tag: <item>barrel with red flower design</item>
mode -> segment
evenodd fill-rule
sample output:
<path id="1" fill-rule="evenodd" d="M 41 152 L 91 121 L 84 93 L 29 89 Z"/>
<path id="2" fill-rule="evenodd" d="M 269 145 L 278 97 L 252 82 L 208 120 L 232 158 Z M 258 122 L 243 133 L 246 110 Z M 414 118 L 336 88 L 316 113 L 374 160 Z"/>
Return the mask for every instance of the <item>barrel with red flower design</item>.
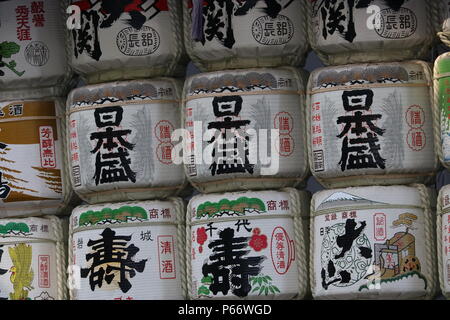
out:
<path id="1" fill-rule="evenodd" d="M 190 201 L 189 208 L 191 227 L 188 231 L 188 249 L 190 253 L 190 262 L 192 273 L 188 277 L 191 282 L 189 296 L 194 299 L 283 299 L 302 298 L 306 291 L 307 276 L 305 234 L 306 223 L 302 223 L 301 215 L 307 215 L 308 202 L 306 193 L 287 188 L 281 191 L 239 192 L 220 194 L 198 195 Z M 301 243 L 295 243 L 296 235 L 300 235 Z M 300 221 L 297 225 L 293 220 Z"/>

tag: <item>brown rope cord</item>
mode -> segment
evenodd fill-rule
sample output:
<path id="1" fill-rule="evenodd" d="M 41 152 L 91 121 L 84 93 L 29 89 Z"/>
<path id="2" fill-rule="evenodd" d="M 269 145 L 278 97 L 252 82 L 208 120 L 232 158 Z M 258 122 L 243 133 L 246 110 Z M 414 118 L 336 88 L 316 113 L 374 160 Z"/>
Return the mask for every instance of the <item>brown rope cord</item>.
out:
<path id="1" fill-rule="evenodd" d="M 336 86 L 336 87 L 320 89 L 308 91 L 307 94 L 312 95 L 320 93 L 337 91 L 346 90 L 352 90 L 364 88 L 383 88 L 396 87 L 394 88 L 403 87 L 431 87 L 432 83 L 400 83 L 396 84 L 360 84 L 356 85 Z"/>
<path id="2" fill-rule="evenodd" d="M 63 116 L 31 116 L 29 117 L 12 118 L 4 119 L 0 119 L 0 123 L 5 123 L 23 121 L 44 120 L 59 120 L 63 118 Z"/>
<path id="3" fill-rule="evenodd" d="M 193 96 L 190 96 L 184 99 L 183 100 L 183 104 L 190 101 L 205 98 L 216 97 L 233 96 L 237 95 L 241 96 L 262 95 L 304 95 L 305 93 L 304 91 L 300 90 L 272 90 L 270 91 L 262 91 L 240 92 L 233 92 L 219 93 L 205 94 L 201 94 Z"/>

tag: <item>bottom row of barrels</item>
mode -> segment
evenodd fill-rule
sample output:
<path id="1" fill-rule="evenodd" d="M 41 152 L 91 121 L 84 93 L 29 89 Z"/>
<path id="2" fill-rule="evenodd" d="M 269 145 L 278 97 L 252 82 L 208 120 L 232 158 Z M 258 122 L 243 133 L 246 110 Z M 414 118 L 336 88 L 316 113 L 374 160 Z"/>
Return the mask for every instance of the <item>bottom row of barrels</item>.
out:
<path id="1" fill-rule="evenodd" d="M 52 216 L 0 220 L 0 299 L 36 300 L 55 299 L 129 300 L 136 299 L 301 299 L 312 296 L 317 299 L 430 299 L 436 295 L 440 286 L 444 295 L 450 292 L 450 186 L 442 188 L 438 202 L 433 191 L 422 185 L 407 186 L 346 188 L 317 192 L 311 199 L 308 193 L 289 188 L 275 191 L 251 191 L 194 196 L 187 205 L 178 197 L 162 201 L 147 201 L 107 204 L 77 207 L 69 219 Z"/>

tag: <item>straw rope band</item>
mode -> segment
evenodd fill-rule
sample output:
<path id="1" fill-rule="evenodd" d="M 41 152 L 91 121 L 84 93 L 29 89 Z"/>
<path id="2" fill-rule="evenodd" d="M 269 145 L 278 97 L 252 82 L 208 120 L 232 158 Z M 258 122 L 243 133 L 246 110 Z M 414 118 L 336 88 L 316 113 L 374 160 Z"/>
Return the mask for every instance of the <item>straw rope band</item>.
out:
<path id="1" fill-rule="evenodd" d="M 437 245 L 438 267 L 439 284 L 443 295 L 449 300 L 450 296 L 445 289 L 444 273 L 445 271 L 443 259 L 443 250 L 442 227 L 442 221 L 444 213 L 442 212 L 443 208 L 442 202 L 445 190 L 445 188 L 442 188 L 439 193 L 438 197 L 437 206 L 437 219 L 436 223 Z"/>
<path id="2" fill-rule="evenodd" d="M 438 80 L 442 78 L 450 77 L 450 72 L 445 72 L 447 73 L 435 73 L 435 76 L 433 78 L 434 80 Z"/>
<path id="3" fill-rule="evenodd" d="M 116 224 L 106 224 L 90 226 L 80 226 L 76 228 L 73 228 L 71 232 L 73 234 L 85 231 L 95 230 L 99 230 L 107 228 L 112 228 L 116 229 L 117 228 L 135 227 L 146 226 L 177 225 L 181 222 L 176 220 L 174 221 L 156 221 L 152 222 L 148 221 L 144 222 L 120 223 Z"/>
<path id="4" fill-rule="evenodd" d="M 373 84 L 360 84 L 341 86 L 335 86 L 337 87 L 319 89 L 308 91 L 307 93 L 312 95 L 321 93 L 338 91 L 347 90 L 365 89 L 378 88 L 389 88 L 396 87 L 394 88 L 403 87 L 429 87 L 433 85 L 430 83 L 409 83 L 387 84 L 383 84 L 375 83 Z"/>
<path id="5" fill-rule="evenodd" d="M 388 173 L 384 173 L 367 175 L 347 176 L 337 177 L 327 178 L 329 177 L 324 178 L 320 178 L 317 180 L 322 180 L 327 182 L 340 181 L 346 181 L 353 178 L 356 179 L 363 177 L 365 179 L 382 179 L 387 178 L 392 179 L 403 178 L 407 178 L 411 177 L 412 178 L 420 176 L 421 177 L 425 177 L 429 176 L 432 177 L 436 174 L 434 172 L 430 173 L 408 173 L 392 174 Z"/>
<path id="6" fill-rule="evenodd" d="M 36 238 L 25 238 L 22 236 L 9 236 L 6 238 L 11 238 L 11 240 L 9 241 L 2 241 L 4 240 L 0 238 L 0 245 L 16 244 L 25 243 L 57 243 L 57 240 L 48 239 Z M 13 240 L 13 238 L 19 238 L 23 240 Z"/>
<path id="7" fill-rule="evenodd" d="M 32 116 L 28 117 L 12 118 L 4 119 L 0 119 L 0 123 L 5 123 L 22 121 L 26 121 L 43 120 L 59 120 L 63 118 L 63 116 Z"/>
<path id="8" fill-rule="evenodd" d="M 93 110 L 106 107 L 112 106 L 116 106 L 119 104 L 123 107 L 127 107 L 138 106 L 144 104 L 171 104 L 178 103 L 181 101 L 173 99 L 171 100 L 157 99 L 155 100 L 144 100 L 134 101 L 136 100 L 130 101 L 119 101 L 116 103 L 108 103 L 99 105 L 95 105 L 82 107 L 75 107 L 71 108 L 68 112 L 69 115 L 75 113 L 85 111 Z"/>
<path id="9" fill-rule="evenodd" d="M 135 192 L 133 193 L 139 192 L 156 191 L 160 191 L 177 189 L 181 189 L 185 186 L 183 185 L 177 185 L 179 186 L 161 187 L 139 188 L 121 188 L 118 186 L 114 186 L 114 190 L 97 191 L 89 193 L 83 193 L 79 192 L 81 197 L 90 197 L 93 193 L 96 197 L 96 195 L 105 195 L 119 192 L 128 193 Z"/>
<path id="10" fill-rule="evenodd" d="M 190 96 L 184 99 L 183 102 L 188 102 L 194 100 L 205 98 L 218 97 L 234 96 L 238 95 L 241 96 L 264 95 L 304 95 L 305 93 L 304 91 L 298 90 L 297 91 L 293 90 L 272 90 L 268 91 L 262 91 L 240 92 L 233 92 L 205 94 L 201 94 L 193 96 Z"/>

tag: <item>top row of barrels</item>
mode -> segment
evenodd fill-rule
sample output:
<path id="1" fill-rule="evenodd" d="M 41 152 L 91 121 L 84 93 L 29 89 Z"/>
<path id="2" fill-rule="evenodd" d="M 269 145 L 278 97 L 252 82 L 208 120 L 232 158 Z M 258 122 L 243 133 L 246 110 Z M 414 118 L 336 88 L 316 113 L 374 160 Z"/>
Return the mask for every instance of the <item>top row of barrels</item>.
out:
<path id="1" fill-rule="evenodd" d="M 118 2 L 94 0 L 48 0 L 44 1 L 30 0 L 7 1 L 0 2 L 0 99 L 15 99 L 21 89 L 38 89 L 35 94 L 50 96 L 63 95 L 69 87 L 72 70 L 83 76 L 88 83 L 95 83 L 162 76 L 184 76 L 188 56 L 201 71 L 210 71 L 240 68 L 290 66 L 302 66 L 311 46 L 325 64 L 330 65 L 364 62 L 399 61 L 414 59 L 426 59 L 438 33 L 443 42 L 450 44 L 449 2 L 440 0 L 357 1 L 289 0 L 221 0 L 166 0 Z"/>

